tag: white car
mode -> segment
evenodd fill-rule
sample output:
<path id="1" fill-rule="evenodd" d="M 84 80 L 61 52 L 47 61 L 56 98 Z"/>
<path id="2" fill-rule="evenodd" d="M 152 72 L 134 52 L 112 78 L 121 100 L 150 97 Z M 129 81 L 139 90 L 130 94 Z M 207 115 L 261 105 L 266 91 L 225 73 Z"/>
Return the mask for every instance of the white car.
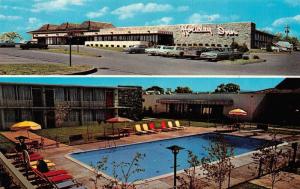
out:
<path id="1" fill-rule="evenodd" d="M 171 52 L 174 50 L 175 46 L 164 46 L 160 49 L 159 49 L 157 54 L 161 56 L 171 56 Z"/>
<path id="2" fill-rule="evenodd" d="M 149 54 L 150 55 L 154 56 L 158 55 L 159 50 L 163 48 L 164 46 L 159 45 L 157 46 L 156 46 L 145 49 L 145 53 Z"/>

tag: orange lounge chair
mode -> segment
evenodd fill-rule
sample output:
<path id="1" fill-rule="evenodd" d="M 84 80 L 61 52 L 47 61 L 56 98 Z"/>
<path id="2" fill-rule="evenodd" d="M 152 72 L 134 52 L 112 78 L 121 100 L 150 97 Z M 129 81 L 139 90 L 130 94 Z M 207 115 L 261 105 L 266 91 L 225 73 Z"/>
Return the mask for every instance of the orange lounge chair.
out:
<path id="1" fill-rule="evenodd" d="M 147 132 L 142 130 L 140 124 L 136 124 L 135 126 L 135 130 L 136 134 L 140 134 L 139 135 L 143 134 L 147 134 Z"/>
<path id="2" fill-rule="evenodd" d="M 157 129 L 154 122 L 150 122 L 149 125 L 149 129 L 155 131 L 156 132 L 160 132 L 161 130 L 162 129 Z"/>
<path id="3" fill-rule="evenodd" d="M 168 123 L 168 128 L 170 128 L 172 130 L 181 130 L 178 128 L 173 126 L 173 125 L 172 121 L 170 121 L 166 122 Z"/>
<path id="4" fill-rule="evenodd" d="M 176 119 L 174 127 L 177 128 L 181 129 L 185 129 L 185 127 L 183 126 L 181 126 L 180 122 L 177 120 Z"/>
<path id="5" fill-rule="evenodd" d="M 156 133 L 158 132 L 151 130 L 150 130 L 147 123 L 146 123 L 142 124 L 142 126 L 143 130 L 151 134 Z"/>
<path id="6" fill-rule="evenodd" d="M 162 120 L 164 121 L 161 121 L 161 129 L 163 132 L 167 132 L 173 130 L 169 128 L 167 128 L 166 121 Z"/>

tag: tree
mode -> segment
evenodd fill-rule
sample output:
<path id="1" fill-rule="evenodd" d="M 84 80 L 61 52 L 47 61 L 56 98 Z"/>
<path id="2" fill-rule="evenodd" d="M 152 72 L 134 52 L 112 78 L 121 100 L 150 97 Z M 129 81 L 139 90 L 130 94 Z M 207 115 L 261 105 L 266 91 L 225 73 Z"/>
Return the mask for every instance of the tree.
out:
<path id="1" fill-rule="evenodd" d="M 64 103 L 62 102 L 58 104 L 55 108 L 55 119 L 56 127 L 61 127 L 62 125 L 66 120 L 70 111 L 70 105 L 68 103 Z"/>
<path id="2" fill-rule="evenodd" d="M 122 162 L 118 163 L 114 161 L 111 163 L 112 167 L 112 178 L 105 178 L 104 174 L 100 172 L 103 172 L 107 170 L 108 157 L 103 158 L 94 165 L 90 165 L 94 168 L 95 178 L 94 178 L 89 179 L 95 184 L 95 189 L 97 189 L 98 185 L 98 181 L 100 178 L 104 178 L 108 180 L 108 183 L 101 187 L 105 189 L 134 189 L 136 188 L 134 183 L 139 180 L 132 181 L 134 182 L 129 183 L 130 178 L 134 175 L 145 171 L 142 167 L 141 169 L 139 162 L 144 159 L 145 155 L 145 154 L 140 153 L 136 153 L 132 160 L 129 162 Z"/>
<path id="3" fill-rule="evenodd" d="M 178 87 L 175 89 L 175 93 L 193 93 L 193 91 L 188 87 Z"/>
<path id="4" fill-rule="evenodd" d="M 159 94 L 164 94 L 164 89 L 158 86 L 153 86 L 151 87 L 146 89 L 146 91 L 156 91 L 157 93 L 157 91 L 161 93 Z"/>
<path id="5" fill-rule="evenodd" d="M 179 188 L 184 189 L 195 189 L 202 188 L 204 187 L 204 183 L 202 183 L 198 177 L 201 174 L 197 173 L 197 170 L 195 169 L 201 165 L 201 160 L 199 160 L 198 156 L 194 154 L 193 153 L 193 152 L 189 150 L 188 153 L 188 160 L 189 168 L 188 168 L 184 170 L 185 174 L 185 175 L 181 177 L 179 176 L 177 179 L 179 180 L 180 184 Z"/>
<path id="6" fill-rule="evenodd" d="M 232 83 L 227 83 L 229 84 L 221 84 L 215 89 L 215 93 L 238 93 L 240 90 L 240 86 L 236 84 Z"/>
<path id="7" fill-rule="evenodd" d="M 5 32 L 7 33 L 3 33 L 0 37 L 1 40 L 9 41 L 12 42 L 16 42 L 14 41 L 18 39 L 21 40 L 23 39 L 21 35 L 16 32 Z"/>
<path id="8" fill-rule="evenodd" d="M 208 152 L 208 156 L 203 158 L 202 159 L 201 161 L 203 169 L 205 170 L 204 173 L 207 179 L 213 181 L 218 184 L 218 188 L 221 189 L 224 181 L 225 181 L 226 177 L 227 174 L 228 176 L 228 186 L 230 186 L 230 177 L 231 171 L 234 167 L 234 166 L 231 161 L 230 157 L 234 155 L 234 147 L 228 144 L 225 140 L 223 136 L 224 135 L 220 135 L 215 138 L 214 137 L 213 143 L 209 146 L 211 147 L 204 147 L 204 149 Z"/>
<path id="9" fill-rule="evenodd" d="M 260 177 L 260 172 L 264 170 L 265 172 L 269 173 L 269 178 L 271 181 L 271 188 L 273 189 L 276 183 L 281 180 L 283 179 L 280 174 L 280 168 L 281 168 L 286 165 L 286 164 L 288 160 L 289 154 L 288 152 L 284 152 L 282 149 L 278 149 L 278 142 L 276 138 L 276 134 L 274 133 L 270 135 L 272 135 L 272 139 L 267 145 L 268 147 L 265 146 L 260 149 L 259 152 L 253 154 L 253 158 L 255 162 L 259 162 L 260 166 L 259 175 Z"/>

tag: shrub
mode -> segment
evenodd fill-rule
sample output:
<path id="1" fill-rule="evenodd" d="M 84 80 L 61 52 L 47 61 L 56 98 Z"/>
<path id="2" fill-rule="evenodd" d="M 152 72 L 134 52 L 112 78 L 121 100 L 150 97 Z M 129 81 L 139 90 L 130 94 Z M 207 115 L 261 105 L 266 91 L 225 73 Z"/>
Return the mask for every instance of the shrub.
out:
<path id="1" fill-rule="evenodd" d="M 239 46 L 238 45 L 238 50 L 241 52 L 248 52 L 249 50 L 246 44 L 244 43 L 243 45 Z"/>
<path id="2" fill-rule="evenodd" d="M 267 52 L 273 52 L 271 44 L 267 44 L 266 49 Z"/>
<path id="3" fill-rule="evenodd" d="M 235 59 L 235 57 L 234 56 L 230 56 L 229 59 L 230 61 L 234 61 Z"/>
<path id="4" fill-rule="evenodd" d="M 255 55 L 254 54 L 253 59 L 259 59 L 261 58 L 257 55 Z"/>
<path id="5" fill-rule="evenodd" d="M 249 56 L 243 56 L 242 58 L 245 60 L 249 60 Z"/>

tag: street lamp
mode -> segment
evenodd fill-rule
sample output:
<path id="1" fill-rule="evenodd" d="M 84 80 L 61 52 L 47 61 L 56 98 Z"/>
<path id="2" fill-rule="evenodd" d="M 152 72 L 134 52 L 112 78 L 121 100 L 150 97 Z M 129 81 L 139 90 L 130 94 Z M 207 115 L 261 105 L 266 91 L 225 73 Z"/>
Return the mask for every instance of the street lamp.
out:
<path id="1" fill-rule="evenodd" d="M 174 146 L 167 147 L 167 149 L 171 150 L 174 155 L 174 184 L 173 188 L 175 189 L 177 188 L 176 185 L 176 176 L 177 178 L 176 174 L 177 170 L 176 171 L 177 165 L 177 154 L 178 154 L 180 150 L 185 149 L 181 147 L 176 145 L 172 145 Z"/>
<path id="2" fill-rule="evenodd" d="M 73 34 L 71 33 L 68 34 L 69 42 L 69 65 L 71 68 L 72 64 L 72 42 Z"/>

